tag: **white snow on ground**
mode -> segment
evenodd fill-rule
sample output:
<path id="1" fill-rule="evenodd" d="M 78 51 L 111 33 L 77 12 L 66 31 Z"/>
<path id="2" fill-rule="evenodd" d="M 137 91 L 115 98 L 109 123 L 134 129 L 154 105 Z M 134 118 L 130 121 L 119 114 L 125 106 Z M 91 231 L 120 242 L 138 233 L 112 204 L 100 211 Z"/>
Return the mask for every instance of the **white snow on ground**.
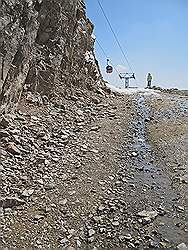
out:
<path id="1" fill-rule="evenodd" d="M 113 92 L 117 92 L 123 94 L 127 94 L 129 95 L 134 94 L 141 93 L 145 95 L 159 95 L 160 93 L 160 91 L 151 89 L 139 88 L 126 88 L 128 89 L 122 88 L 118 88 L 112 85 L 108 84 L 107 83 L 107 87 L 109 87 Z"/>

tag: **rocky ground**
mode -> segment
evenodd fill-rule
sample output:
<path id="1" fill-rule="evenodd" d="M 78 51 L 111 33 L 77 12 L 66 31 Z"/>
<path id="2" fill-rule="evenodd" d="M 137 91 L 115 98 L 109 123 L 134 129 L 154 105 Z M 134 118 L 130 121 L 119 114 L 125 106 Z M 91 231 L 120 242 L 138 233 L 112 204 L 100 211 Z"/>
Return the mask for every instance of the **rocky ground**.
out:
<path id="1" fill-rule="evenodd" d="M 77 93 L 64 103 L 51 103 L 38 97 L 28 96 L 22 100 L 17 112 L 1 118 L 0 123 L 0 224 L 0 245 L 5 248 L 33 248 L 94 249 L 119 247 L 124 248 L 170 248 L 187 249 L 188 242 L 187 221 L 187 199 L 188 167 L 187 163 L 188 155 L 188 97 L 151 91 L 151 93 L 140 92 L 130 95 L 110 95 L 105 98 L 101 95 L 85 95 L 81 93 Z"/>

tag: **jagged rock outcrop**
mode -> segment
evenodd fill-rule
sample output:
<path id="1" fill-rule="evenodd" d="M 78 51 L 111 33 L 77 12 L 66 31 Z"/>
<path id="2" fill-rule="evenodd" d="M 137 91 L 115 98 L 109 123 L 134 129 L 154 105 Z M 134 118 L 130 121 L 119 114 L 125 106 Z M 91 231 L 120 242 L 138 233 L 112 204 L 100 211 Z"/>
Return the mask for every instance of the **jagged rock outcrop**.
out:
<path id="1" fill-rule="evenodd" d="M 93 48 L 94 40 L 92 36 L 93 26 L 91 22 L 86 18 L 84 1 L 80 0 L 7 0 L 0 0 L 0 96 L 0 114 L 5 113 L 13 109 L 19 101 L 23 91 L 38 92 L 43 95 L 51 97 L 56 93 L 66 96 L 74 89 L 78 88 L 91 89 L 101 87 L 102 82 L 99 68 L 93 52 Z"/>

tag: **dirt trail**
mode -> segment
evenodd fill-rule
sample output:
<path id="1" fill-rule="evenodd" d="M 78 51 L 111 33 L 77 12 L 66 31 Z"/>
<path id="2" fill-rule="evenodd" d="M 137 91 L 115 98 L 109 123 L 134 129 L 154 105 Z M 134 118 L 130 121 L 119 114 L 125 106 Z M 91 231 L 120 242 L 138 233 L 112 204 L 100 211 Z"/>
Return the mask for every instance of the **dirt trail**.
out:
<path id="1" fill-rule="evenodd" d="M 132 141 L 129 142 L 129 146 L 125 145 L 124 148 L 127 153 L 130 150 L 136 153 L 130 160 L 126 157 L 125 162 L 129 162 L 128 171 L 132 173 L 133 168 L 135 189 L 134 192 L 134 204 L 130 211 L 147 211 L 157 212 L 158 216 L 151 222 L 151 218 L 145 212 L 141 223 L 143 226 L 138 230 L 144 230 L 146 235 L 150 235 L 150 238 L 148 247 L 173 247 L 178 243 L 183 242 L 187 242 L 187 188 L 187 176 L 186 172 L 188 155 L 187 142 L 186 138 L 188 133 L 187 120 L 187 110 L 186 106 L 187 100 L 182 98 L 182 102 L 176 97 L 163 95 L 157 96 L 147 96 L 140 94 L 135 97 L 134 102 L 137 109 L 134 126 L 129 127 L 133 134 Z M 165 148 L 160 147 L 164 139 L 165 141 Z M 164 126 L 164 121 L 168 120 L 167 126 Z M 173 173 L 172 165 L 177 170 Z M 127 199 L 132 203 L 132 198 L 131 200 L 128 195 Z M 146 238 L 144 244 L 148 244 Z M 170 118 L 166 112 L 171 114 Z M 156 123 L 158 131 L 156 131 Z M 172 128 L 172 122 L 174 127 Z"/>
<path id="2" fill-rule="evenodd" d="M 141 92 L 136 94 L 110 97 L 97 104 L 86 103 L 87 105 L 74 104 L 62 117 L 60 110 L 50 107 L 38 109 L 30 107 L 20 111 L 13 120 L 10 128 L 5 129 L 9 134 L 0 146 L 2 155 L 1 175 L 0 176 L 3 183 L 1 190 L 1 197 L 18 197 L 25 203 L 18 206 L 5 207 L 5 202 L 0 214 L 1 224 L 1 246 L 6 247 L 65 248 L 111 248 L 115 247 L 146 248 L 174 248 L 183 243 L 188 245 L 187 228 L 187 196 L 188 122 L 188 109 L 186 97 L 159 93 L 150 94 Z M 22 148 L 22 155 L 5 154 L 5 146 L 10 140 L 17 141 L 17 146 Z M 26 146 L 31 143 L 31 148 Z M 18 131 L 12 133 L 13 129 Z"/>

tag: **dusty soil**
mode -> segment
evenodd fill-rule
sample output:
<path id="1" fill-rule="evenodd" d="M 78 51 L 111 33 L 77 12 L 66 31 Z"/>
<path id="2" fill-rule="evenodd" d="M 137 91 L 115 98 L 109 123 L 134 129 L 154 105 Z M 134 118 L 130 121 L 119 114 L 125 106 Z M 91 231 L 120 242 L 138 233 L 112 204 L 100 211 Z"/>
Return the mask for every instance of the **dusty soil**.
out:
<path id="1" fill-rule="evenodd" d="M 188 102 L 187 97 L 155 92 L 156 94 L 137 93 L 132 95 L 112 96 L 105 98 L 100 97 L 80 99 L 75 97 L 67 103 L 63 109 L 48 104 L 40 107 L 23 101 L 15 115 L 9 115 L 9 124 L 0 130 L 1 139 L 0 148 L 0 173 L 1 189 L 0 216 L 1 224 L 0 243 L 2 247 L 63 248 L 63 249 L 86 248 L 90 249 L 119 247 L 142 248 L 176 248 L 187 247 L 181 243 L 188 245 L 187 218 L 187 198 L 188 168 L 187 164 L 188 154 Z M 15 197 L 20 199 L 15 202 Z"/>

